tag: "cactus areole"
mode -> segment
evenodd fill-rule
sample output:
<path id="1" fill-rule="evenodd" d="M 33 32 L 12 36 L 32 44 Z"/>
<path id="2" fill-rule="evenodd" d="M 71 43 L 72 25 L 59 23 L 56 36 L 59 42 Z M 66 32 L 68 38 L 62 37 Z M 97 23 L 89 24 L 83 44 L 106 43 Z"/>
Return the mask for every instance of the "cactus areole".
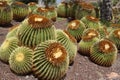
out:
<path id="1" fill-rule="evenodd" d="M 93 39 L 94 37 L 98 37 L 99 35 L 97 31 L 93 29 L 90 29 L 86 34 L 86 35 L 81 38 L 84 40 L 84 41 Z"/>
<path id="2" fill-rule="evenodd" d="M 108 40 L 103 40 L 99 43 L 99 47 L 100 51 L 105 52 L 103 53 L 109 54 L 111 52 L 115 51 L 114 48 L 113 44 L 111 44 L 113 43 Z"/>
<path id="3" fill-rule="evenodd" d="M 37 28 L 44 28 L 51 27 L 53 24 L 53 22 L 47 18 L 36 14 L 34 14 L 30 15 L 30 17 L 28 19 L 29 24 L 33 26 L 30 27 Z"/>
<path id="4" fill-rule="evenodd" d="M 65 50 L 63 46 L 62 48 L 62 45 L 57 43 L 53 43 L 51 44 L 50 44 L 48 48 L 45 50 L 45 54 L 49 62 L 50 62 L 54 65 L 58 65 L 62 63 L 62 61 L 63 63 L 66 58 L 67 56 L 66 50 Z"/>

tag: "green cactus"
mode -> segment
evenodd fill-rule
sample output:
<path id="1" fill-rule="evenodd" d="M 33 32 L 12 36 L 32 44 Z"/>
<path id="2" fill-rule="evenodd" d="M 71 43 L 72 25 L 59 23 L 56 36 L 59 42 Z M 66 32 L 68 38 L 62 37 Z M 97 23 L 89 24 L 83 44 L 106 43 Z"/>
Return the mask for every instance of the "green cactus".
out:
<path id="1" fill-rule="evenodd" d="M 37 14 L 38 14 L 48 18 L 52 20 L 52 21 L 56 21 L 57 16 L 57 12 L 55 7 L 49 7 L 47 8 L 39 7 L 32 13 Z"/>
<path id="2" fill-rule="evenodd" d="M 11 20 L 12 22 L 13 16 L 13 15 L 10 5 L 8 5 L 6 1 L 0 1 L 0 25 L 2 25 L 2 26 L 10 24 Z"/>
<path id="3" fill-rule="evenodd" d="M 97 42 L 91 47 L 90 52 L 90 59 L 95 63 L 99 65 L 108 67 L 112 65 L 116 59 L 117 55 L 117 49 L 115 45 L 115 44 L 110 41 L 106 39 L 104 39 L 100 40 L 99 42 Z"/>
<path id="4" fill-rule="evenodd" d="M 5 40 L 2 44 L 0 48 L 0 59 L 4 62 L 8 63 L 9 58 L 13 50 L 17 48 L 18 46 L 19 41 L 18 40 L 16 37 L 13 37 L 9 38 L 5 39 Z"/>
<path id="5" fill-rule="evenodd" d="M 86 28 L 84 23 L 82 21 L 78 20 L 75 20 L 71 21 L 69 24 L 68 22 L 67 30 L 74 38 L 75 36 L 75 39 L 79 42 L 81 39 L 81 35 L 82 37 L 83 32 Z"/>
<path id="6" fill-rule="evenodd" d="M 34 52 L 30 49 L 26 47 L 19 47 L 15 49 L 11 54 L 9 60 L 9 62 L 11 70 L 18 74 L 25 75 L 23 74 L 27 74 L 32 71 L 32 52 Z"/>
<path id="7" fill-rule="evenodd" d="M 68 68 L 69 62 L 68 54 L 67 54 L 66 50 L 61 43 L 54 41 L 47 41 L 43 42 L 36 47 L 34 51 L 33 62 L 33 72 L 37 78 L 41 79 L 42 80 L 59 80 L 65 75 Z"/>
<path id="8" fill-rule="evenodd" d="M 101 25 L 99 19 L 92 16 L 86 16 L 82 18 L 81 21 L 85 24 L 87 28 L 91 28 L 98 29 L 100 26 L 101 28 Z"/>
<path id="9" fill-rule="evenodd" d="M 88 56 L 90 56 L 90 49 L 93 44 L 98 41 L 99 41 L 100 34 L 99 36 L 99 34 L 95 29 L 89 28 L 87 29 L 83 32 L 82 39 L 79 43 L 78 45 L 79 49 L 80 50 L 78 50 L 80 54 Z"/>
<path id="10" fill-rule="evenodd" d="M 107 37 L 109 33 L 108 32 L 106 27 L 101 27 L 96 30 L 98 31 L 100 35 L 100 39 L 105 38 Z"/>
<path id="11" fill-rule="evenodd" d="M 25 19 L 28 15 L 30 11 L 29 12 L 29 8 L 28 5 L 25 4 L 21 2 L 15 1 L 17 2 L 13 2 L 11 5 L 11 6 L 13 13 L 13 19 L 17 21 L 21 21 Z"/>
<path id="12" fill-rule="evenodd" d="M 28 5 L 29 8 L 31 13 L 36 9 L 38 8 L 37 3 L 33 2 L 29 2 Z"/>
<path id="13" fill-rule="evenodd" d="M 84 2 L 80 2 L 77 7 L 76 11 L 75 16 L 76 19 L 80 19 L 84 17 L 89 15 L 90 16 L 94 16 L 95 18 L 96 15 L 95 8 L 92 4 Z"/>
<path id="14" fill-rule="evenodd" d="M 6 38 L 17 37 L 17 33 L 18 31 L 19 25 L 14 25 L 13 27 L 9 29 L 9 31 L 6 36 Z"/>
<path id="15" fill-rule="evenodd" d="M 62 2 L 57 6 L 57 9 L 58 17 L 62 17 L 65 18 L 70 16 L 70 5 L 66 4 L 68 3 Z"/>
<path id="16" fill-rule="evenodd" d="M 75 57 L 77 52 L 77 45 L 74 44 L 70 39 L 69 35 L 67 34 L 62 30 L 58 30 L 56 31 L 57 35 L 57 41 L 61 43 L 63 46 L 64 44 L 64 46 L 67 51 L 69 55 L 69 63 L 70 65 L 73 61 L 74 62 Z"/>
<path id="17" fill-rule="evenodd" d="M 27 19 L 24 20 L 20 26 L 20 28 L 18 30 L 18 37 L 21 43 L 21 45 L 27 46 L 33 48 L 38 44 L 47 40 L 54 40 L 55 38 L 55 26 L 54 26 L 52 21 L 47 18 L 44 17 L 36 14 L 34 14 L 30 15 Z"/>
<path id="18" fill-rule="evenodd" d="M 113 42 L 114 42 L 118 49 L 120 49 L 120 28 L 114 30 L 109 34 L 108 38 Z"/>

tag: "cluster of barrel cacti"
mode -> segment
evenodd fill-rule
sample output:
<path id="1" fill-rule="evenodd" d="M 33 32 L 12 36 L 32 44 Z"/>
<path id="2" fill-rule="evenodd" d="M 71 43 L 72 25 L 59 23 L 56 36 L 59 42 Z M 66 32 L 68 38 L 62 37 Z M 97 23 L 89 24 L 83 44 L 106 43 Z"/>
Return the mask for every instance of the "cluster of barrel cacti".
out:
<path id="1" fill-rule="evenodd" d="M 1 26 L 6 25 L 7 25 L 11 24 L 12 20 L 14 20 L 19 21 L 19 22 L 24 20 L 27 16 L 33 14 L 33 13 L 36 14 L 34 13 L 42 15 L 48 18 L 54 20 L 52 21 L 56 21 L 57 15 L 57 13 L 56 8 L 52 7 L 44 8 L 45 7 L 42 8 L 38 7 L 38 4 L 34 2 L 31 2 L 27 4 L 23 3 L 24 2 L 14 1 L 13 2 L 11 1 L 12 2 L 6 1 L 0 1 L 0 25 L 3 25 Z"/>
<path id="2" fill-rule="evenodd" d="M 67 3 L 65 2 L 61 2 L 58 6 L 57 10 L 58 14 L 58 16 L 63 17 L 70 17 L 74 19 L 80 19 L 85 16 L 87 15 L 96 16 L 95 8 L 92 4 L 84 2 L 75 1 L 74 3 L 72 2 Z"/>
<path id="3" fill-rule="evenodd" d="M 13 72 L 17 74 L 23 75 L 33 72 L 34 76 L 42 80 L 60 80 L 66 73 L 68 69 L 68 66 L 73 63 L 78 50 L 80 54 L 88 56 L 90 60 L 99 65 L 104 66 L 111 66 L 115 61 L 117 57 L 118 49 L 120 49 L 120 29 L 118 25 L 114 24 L 109 27 L 107 27 L 100 22 L 99 18 L 96 18 L 94 7 L 92 4 L 84 2 L 76 3 L 76 5 L 72 4 L 67 4 L 63 2 L 59 4 L 57 8 L 57 12 L 56 11 L 54 7 L 49 7 L 45 8 L 41 7 L 38 7 L 36 3 L 30 3 L 27 5 L 21 2 L 15 2 L 11 4 L 11 8 L 7 3 L 1 1 L 0 3 L 0 7 L 6 6 L 10 7 L 4 9 L 0 8 L 1 12 L 0 15 L 4 15 L 1 18 L 0 23 L 5 24 L 9 22 L 13 19 L 18 21 L 22 21 L 19 25 L 15 25 L 11 28 L 6 36 L 6 37 L 0 48 L 0 60 L 6 63 L 9 63 L 10 67 L 10 68 Z M 68 23 L 65 30 L 57 29 L 56 28 L 54 24 L 54 22 L 57 18 L 57 13 L 58 15 L 60 17 L 67 17 L 71 16 L 76 19 Z M 7 11 L 11 12 L 11 14 L 7 12 L 3 11 Z M 76 43 L 77 45 L 78 43 L 78 49 L 77 47 Z M 9 15 L 11 15 L 11 19 L 10 17 Z M 4 20 L 6 21 L 2 21 L 2 19 Z"/>
<path id="4" fill-rule="evenodd" d="M 32 71 L 34 75 L 38 78 L 44 80 L 59 80 L 64 77 L 68 69 L 69 65 L 73 63 L 77 52 L 76 40 L 66 31 L 62 30 L 57 30 L 54 25 L 54 22 L 48 18 L 40 15 L 38 14 L 31 14 L 18 25 L 13 26 L 10 30 L 6 36 L 6 38 L 2 44 L 0 48 L 0 60 L 10 65 L 10 69 L 15 73 L 21 75 L 25 75 L 31 73 Z"/>
<path id="5" fill-rule="evenodd" d="M 96 18 L 92 16 L 87 16 L 85 17 L 84 17 L 80 20 L 74 20 L 68 23 L 67 30 L 78 42 L 78 52 L 83 55 L 87 56 L 91 59 L 90 60 L 99 65 L 104 66 L 111 66 L 114 62 L 116 60 L 118 51 L 120 46 L 119 39 L 120 41 L 120 36 L 119 31 L 120 33 L 120 28 L 116 27 L 110 27 L 112 28 L 108 27 L 110 28 L 104 27 L 100 22 L 99 19 Z M 111 29 L 111 32 L 107 32 L 110 30 L 108 29 Z"/>
<path id="6" fill-rule="evenodd" d="M 118 24 L 113 23 L 112 26 L 109 22 L 109 26 L 104 24 L 101 21 L 100 16 L 97 16 L 95 9 L 95 5 L 94 7 L 92 4 L 84 2 L 73 2 L 77 5 L 75 5 L 71 3 L 62 2 L 59 6 L 58 4 L 58 16 L 63 17 L 71 17 L 75 19 L 75 20 L 70 21 L 67 26 L 67 31 L 77 40 L 79 48 L 78 49 L 79 53 L 83 55 L 89 56 L 91 60 L 92 61 L 97 64 L 103 66 L 111 66 L 116 59 L 119 47 L 120 34 L 118 33 L 120 32 L 119 29 L 120 29 L 119 26 L 120 26 L 118 22 Z M 108 8 L 110 6 L 112 9 L 111 5 L 107 5 L 108 2 L 106 0 L 105 4 Z M 106 17 L 110 17 L 113 15 L 111 14 Z M 73 12 L 72 14 L 71 16 L 71 12 Z M 103 13 L 107 14 L 106 12 Z M 104 21 L 106 19 L 105 17 Z M 101 14 L 102 15 L 103 11 Z M 101 9 L 103 9 L 102 7 Z M 73 16 L 74 14 L 74 18 Z"/>

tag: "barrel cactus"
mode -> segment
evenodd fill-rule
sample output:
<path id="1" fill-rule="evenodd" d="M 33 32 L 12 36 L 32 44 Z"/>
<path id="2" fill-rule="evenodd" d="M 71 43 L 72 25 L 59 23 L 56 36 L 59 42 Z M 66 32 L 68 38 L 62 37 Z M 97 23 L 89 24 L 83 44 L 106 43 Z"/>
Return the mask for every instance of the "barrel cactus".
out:
<path id="1" fill-rule="evenodd" d="M 30 49 L 26 47 L 19 47 L 15 49 L 11 54 L 9 60 L 10 67 L 12 71 L 18 74 L 25 75 L 23 74 L 27 74 L 32 71 L 32 52 L 34 52 Z"/>
<path id="2" fill-rule="evenodd" d="M 37 46 L 34 51 L 33 62 L 33 69 L 32 69 L 34 74 L 35 74 L 36 77 L 42 80 L 59 80 L 65 75 L 68 68 L 69 62 L 68 54 L 67 54 L 66 50 L 62 44 L 58 42 L 54 41 L 49 40 L 51 41 L 47 41 L 40 43 L 42 44 L 37 45 Z"/>
<path id="3" fill-rule="evenodd" d="M 11 55 L 12 51 L 16 49 L 18 47 L 19 43 L 18 39 L 16 37 L 13 37 L 9 38 L 5 39 L 5 40 L 2 44 L 0 48 L 0 59 L 4 62 L 8 63 L 10 55 Z"/>
<path id="4" fill-rule="evenodd" d="M 91 16 L 86 16 L 82 18 L 81 21 L 83 21 L 83 23 L 87 26 L 85 27 L 90 28 L 99 29 L 97 28 L 101 27 L 101 25 L 99 19 L 95 17 Z"/>
<path id="5" fill-rule="evenodd" d="M 73 37 L 71 41 L 71 37 L 68 37 L 71 35 L 67 35 L 69 34 L 65 31 L 61 30 L 58 30 L 56 31 L 57 35 L 57 41 L 61 43 L 65 48 L 67 51 L 69 55 L 69 64 L 72 64 L 74 61 L 77 51 L 77 46 L 74 44 L 73 39 Z"/>
<path id="6" fill-rule="evenodd" d="M 69 24 L 68 22 L 67 30 L 74 38 L 75 36 L 75 39 L 79 42 L 81 39 L 81 35 L 82 37 L 83 32 L 86 28 L 84 23 L 82 21 L 78 20 L 75 20 L 71 21 Z"/>
<path id="7" fill-rule="evenodd" d="M 95 63 L 99 65 L 108 67 L 112 65 L 116 59 L 117 55 L 117 49 L 115 45 L 115 44 L 110 41 L 106 39 L 103 39 L 97 42 L 91 47 L 90 52 L 90 59 Z"/>
<path id="8" fill-rule="evenodd" d="M 6 38 L 15 37 L 17 37 L 17 32 L 19 27 L 18 23 L 17 25 L 12 26 L 12 28 L 10 28 L 8 34 L 7 32 Z"/>
<path id="9" fill-rule="evenodd" d="M 92 4 L 84 2 L 80 2 L 77 7 L 76 11 L 75 16 L 76 19 L 80 19 L 88 15 L 96 17 L 94 16 L 96 16 L 95 9 L 95 8 Z"/>
<path id="10" fill-rule="evenodd" d="M 29 2 L 28 5 L 28 6 L 30 10 L 30 12 L 33 12 L 37 7 L 38 9 L 37 3 L 33 2 Z"/>
<path id="11" fill-rule="evenodd" d="M 15 1 L 17 2 L 13 2 L 11 5 L 11 6 L 13 13 L 13 19 L 17 21 L 21 21 L 25 19 L 28 15 L 29 13 L 29 9 L 28 5 L 25 4 L 21 2 Z"/>
<path id="12" fill-rule="evenodd" d="M 90 49 L 93 44 L 98 41 L 99 41 L 100 34 L 99 36 L 99 34 L 95 29 L 89 28 L 87 29 L 83 32 L 82 39 L 79 43 L 78 45 L 79 49 L 79 51 L 78 49 L 79 53 L 86 56 L 90 56 Z"/>
<path id="13" fill-rule="evenodd" d="M 55 39 L 55 26 L 54 26 L 52 21 L 47 18 L 36 14 L 33 14 L 31 15 L 22 22 L 22 24 L 21 24 L 19 29 L 18 30 L 18 39 L 20 40 L 21 44 L 22 45 L 27 46 L 33 48 L 38 44 L 47 40 L 51 40 Z"/>
<path id="14" fill-rule="evenodd" d="M 70 11 L 70 5 L 64 2 L 61 2 L 57 7 L 58 18 L 59 17 L 61 17 L 66 18 L 64 17 L 69 17 L 70 13 L 69 15 Z"/>
<path id="15" fill-rule="evenodd" d="M 12 22 L 13 17 L 13 13 L 11 8 L 10 5 L 8 5 L 6 1 L 0 1 L 0 25 L 2 25 L 2 26 L 10 24 L 11 20 Z"/>
<path id="16" fill-rule="evenodd" d="M 57 12 L 55 8 L 56 7 L 47 7 L 49 8 L 38 7 L 33 13 L 41 15 L 50 19 L 54 21 L 56 21 L 57 16 Z"/>
<path id="17" fill-rule="evenodd" d="M 105 38 L 108 36 L 109 32 L 108 32 L 106 27 L 101 27 L 96 30 L 98 31 L 100 35 L 100 39 Z"/>
<path id="18" fill-rule="evenodd" d="M 120 28 L 114 30 L 109 34 L 108 38 L 113 42 L 114 42 L 118 49 L 120 49 Z"/>

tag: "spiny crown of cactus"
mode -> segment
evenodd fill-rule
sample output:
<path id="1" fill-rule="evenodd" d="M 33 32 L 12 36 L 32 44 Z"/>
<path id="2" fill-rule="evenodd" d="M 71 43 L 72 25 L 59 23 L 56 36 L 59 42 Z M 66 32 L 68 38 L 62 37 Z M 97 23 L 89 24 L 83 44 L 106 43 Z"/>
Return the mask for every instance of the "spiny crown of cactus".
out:
<path id="1" fill-rule="evenodd" d="M 120 29 L 118 29 L 114 30 L 113 34 L 114 33 L 116 37 L 120 38 Z"/>
<path id="2" fill-rule="evenodd" d="M 93 22 L 99 22 L 99 19 L 92 16 L 86 16 L 87 19 Z"/>
<path id="3" fill-rule="evenodd" d="M 95 8 L 92 4 L 84 2 L 81 2 L 79 3 L 83 9 L 92 10 Z"/>
<path id="4" fill-rule="evenodd" d="M 99 33 L 94 29 L 88 29 L 88 31 L 86 31 L 84 35 L 83 34 L 82 38 L 84 41 L 88 40 L 92 40 L 94 38 L 99 36 Z"/>
<path id="5" fill-rule="evenodd" d="M 12 3 L 12 6 L 16 6 L 25 8 L 26 7 L 28 6 L 22 2 L 16 1 Z"/>
<path id="6" fill-rule="evenodd" d="M 0 7 L 4 7 L 8 5 L 6 1 L 0 1 Z"/>
<path id="7" fill-rule="evenodd" d="M 28 18 L 28 23 L 33 26 L 30 27 L 37 28 L 42 28 L 51 27 L 53 24 L 53 22 L 47 18 L 36 14 L 31 14 Z"/>
<path id="8" fill-rule="evenodd" d="M 45 54 L 48 60 L 54 65 L 58 65 L 62 63 L 66 58 L 67 54 L 65 49 L 61 44 L 57 43 L 54 43 L 50 44 L 48 48 L 45 50 Z"/>
<path id="9" fill-rule="evenodd" d="M 112 42 L 106 39 L 105 40 L 101 40 L 99 43 L 99 47 L 100 51 L 105 52 L 103 53 L 109 54 L 111 52 L 115 51 L 114 47 Z"/>
<path id="10" fill-rule="evenodd" d="M 73 20 L 73 22 L 72 20 L 68 26 L 68 28 L 73 29 L 78 29 L 80 25 L 81 25 L 79 20 Z"/>
<path id="11" fill-rule="evenodd" d="M 29 2 L 31 3 L 28 3 L 28 5 L 33 6 L 37 4 L 38 3 L 33 2 Z"/>
<path id="12" fill-rule="evenodd" d="M 38 7 L 37 11 L 40 12 L 48 12 L 48 9 L 42 7 Z"/>

